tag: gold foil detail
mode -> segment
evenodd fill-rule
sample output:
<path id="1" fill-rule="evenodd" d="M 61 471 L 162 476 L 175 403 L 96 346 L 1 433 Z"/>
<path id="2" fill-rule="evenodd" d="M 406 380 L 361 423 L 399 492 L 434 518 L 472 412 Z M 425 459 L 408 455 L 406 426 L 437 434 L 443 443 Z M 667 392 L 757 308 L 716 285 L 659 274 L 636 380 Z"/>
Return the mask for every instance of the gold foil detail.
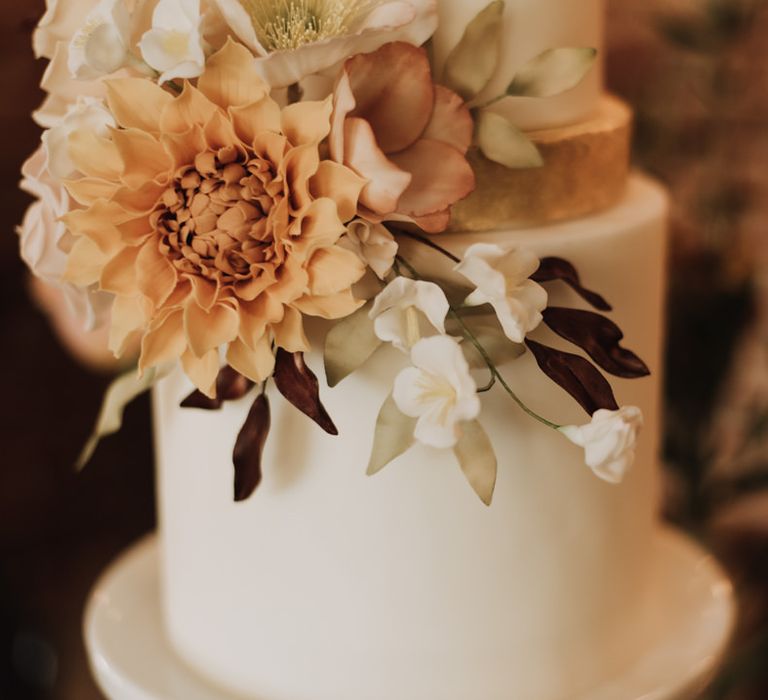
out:
<path id="1" fill-rule="evenodd" d="M 449 231 L 485 231 L 502 228 L 542 224 L 559 220 L 579 218 L 608 208 L 617 202 L 624 191 L 629 171 L 632 112 L 628 106 L 616 97 L 605 95 L 593 117 L 575 125 L 526 133 L 542 152 L 545 164 L 542 168 L 513 170 L 485 159 L 479 151 L 472 150 L 467 157 L 476 174 L 478 187 L 469 197 L 454 206 Z"/>

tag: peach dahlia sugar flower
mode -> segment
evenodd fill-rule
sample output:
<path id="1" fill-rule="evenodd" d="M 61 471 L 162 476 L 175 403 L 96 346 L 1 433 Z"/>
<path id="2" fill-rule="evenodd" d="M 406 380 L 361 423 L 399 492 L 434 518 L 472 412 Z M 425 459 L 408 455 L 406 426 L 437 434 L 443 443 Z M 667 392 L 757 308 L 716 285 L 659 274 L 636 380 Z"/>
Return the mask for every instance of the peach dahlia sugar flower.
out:
<path id="1" fill-rule="evenodd" d="M 346 61 L 335 88 L 330 150 L 332 159 L 347 166 L 368 181 L 360 196 L 360 215 L 370 221 L 398 221 L 415 223 L 425 231 L 433 233 L 444 231 L 449 223 L 451 206 L 469 194 L 475 187 L 474 172 L 465 157 L 473 136 L 473 120 L 463 100 L 454 92 L 433 83 L 426 50 L 402 42 L 386 44 L 373 53 L 357 55 Z"/>
<path id="2" fill-rule="evenodd" d="M 330 131 L 331 102 L 300 102 L 281 110 L 256 72 L 248 49 L 230 42 L 209 60 L 196 88 L 187 83 L 177 98 L 148 80 L 129 78 L 108 82 L 108 104 L 119 126 L 105 139 L 83 130 L 70 136 L 71 157 L 85 177 L 68 183 L 69 192 L 85 209 L 70 212 L 64 220 L 77 240 L 69 256 L 67 278 L 84 286 L 98 281 L 101 288 L 116 295 L 112 316 L 111 348 L 119 355 L 133 334 L 142 335 L 140 369 L 180 359 L 186 372 L 200 390 L 213 397 L 222 347 L 227 346 L 227 363 L 257 383 L 273 373 L 275 346 L 293 353 L 309 349 L 303 330 L 303 314 L 331 319 L 347 316 L 360 306 L 350 288 L 365 272 L 358 256 L 337 244 L 354 214 L 364 181 L 350 170 L 320 156 L 320 145 Z"/>

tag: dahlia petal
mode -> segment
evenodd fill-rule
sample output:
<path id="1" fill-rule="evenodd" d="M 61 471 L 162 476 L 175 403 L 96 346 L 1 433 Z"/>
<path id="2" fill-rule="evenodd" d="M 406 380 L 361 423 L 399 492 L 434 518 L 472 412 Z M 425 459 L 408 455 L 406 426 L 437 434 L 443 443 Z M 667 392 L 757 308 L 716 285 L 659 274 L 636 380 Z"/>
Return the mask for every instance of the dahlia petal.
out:
<path id="1" fill-rule="evenodd" d="M 123 162 L 122 181 L 129 187 L 138 189 L 149 180 L 154 180 L 163 174 L 168 174 L 172 165 L 170 157 L 161 142 L 146 132 L 135 129 L 112 130 L 112 138 Z"/>
<path id="2" fill-rule="evenodd" d="M 130 246 L 135 246 L 143 242 L 148 236 L 153 234 L 154 230 L 151 224 L 149 215 L 137 217 L 116 225 L 118 232 L 123 243 Z"/>
<path id="3" fill-rule="evenodd" d="M 186 275 L 186 277 L 191 284 L 195 301 L 204 311 L 209 311 L 218 298 L 219 286 L 211 281 L 196 275 Z"/>
<path id="4" fill-rule="evenodd" d="M 258 341 L 253 349 L 238 340 L 231 343 L 227 353 L 227 361 L 230 366 L 245 377 L 258 384 L 266 380 L 272 375 L 275 365 L 275 358 L 269 338 L 265 333 Z"/>
<path id="5" fill-rule="evenodd" d="M 71 180 L 64 183 L 66 189 L 70 196 L 79 204 L 83 206 L 90 206 L 101 200 L 109 200 L 120 186 L 116 183 L 100 178 L 85 177 L 77 180 Z"/>
<path id="6" fill-rule="evenodd" d="M 379 147 L 370 124 L 363 119 L 351 118 L 346 120 L 344 128 L 344 164 L 350 167 L 362 177 L 368 180 L 368 184 L 363 188 L 360 198 L 362 204 L 377 213 L 384 214 L 390 213 L 396 209 L 400 197 L 410 185 L 412 177 L 410 173 L 404 171 L 389 159 Z"/>
<path id="7" fill-rule="evenodd" d="M 327 198 L 314 199 L 305 211 L 301 220 L 301 236 L 293 245 L 294 256 L 300 254 L 304 260 L 309 259 L 316 250 L 333 245 L 345 233 L 346 229 L 339 217 L 337 206 L 333 199 Z"/>
<path id="8" fill-rule="evenodd" d="M 339 218 L 344 222 L 349 221 L 354 218 L 357 212 L 357 203 L 366 181 L 349 168 L 333 161 L 325 160 L 320 162 L 317 171 L 310 181 L 310 191 L 314 198 L 330 197 L 336 201 Z"/>
<path id="9" fill-rule="evenodd" d="M 293 306 L 303 314 L 333 320 L 346 317 L 364 305 L 365 301 L 356 299 L 351 290 L 346 290 L 337 294 L 322 297 L 307 295 L 293 302 Z"/>
<path id="10" fill-rule="evenodd" d="M 260 272 L 249 279 L 239 282 L 234 285 L 234 292 L 237 297 L 244 301 L 252 301 L 275 282 L 274 268 L 268 268 Z"/>
<path id="11" fill-rule="evenodd" d="M 160 253 L 157 246 L 157 240 L 150 239 L 141 246 L 136 260 L 137 276 L 137 283 L 142 293 L 154 304 L 155 308 L 160 307 L 168 298 L 173 291 L 177 283 L 177 271 L 167 258 Z"/>
<path id="12" fill-rule="evenodd" d="M 283 176 L 290 199 L 290 209 L 295 213 L 302 212 L 312 201 L 309 190 L 309 179 L 318 171 L 320 160 L 317 147 L 313 145 L 302 145 L 291 149 L 286 155 L 279 167 L 279 174 Z"/>
<path id="13" fill-rule="evenodd" d="M 136 273 L 136 260 L 140 249 L 136 247 L 126 247 L 106 263 L 101 273 L 100 280 L 100 290 L 124 296 L 136 296 L 139 292 Z"/>
<path id="14" fill-rule="evenodd" d="M 98 282 L 102 269 L 110 257 L 99 248 L 94 241 L 84 236 L 77 238 L 68 255 L 66 269 L 63 276 L 64 281 L 70 282 L 81 287 L 87 287 Z"/>
<path id="15" fill-rule="evenodd" d="M 308 266 L 310 293 L 314 296 L 330 296 L 348 289 L 363 276 L 367 267 L 354 252 L 337 246 L 321 249 L 314 253 Z"/>
<path id="16" fill-rule="evenodd" d="M 243 46 L 228 39 L 227 44 L 207 60 L 205 71 L 198 81 L 198 87 L 203 94 L 222 108 L 242 106 L 259 101 L 269 94 L 269 87 L 257 72 L 253 55 Z"/>
<path id="17" fill-rule="evenodd" d="M 161 196 L 167 187 L 167 184 L 163 184 L 155 181 L 148 181 L 136 189 L 125 187 L 119 188 L 112 197 L 112 203 L 121 210 L 126 218 L 134 214 L 145 214 L 153 210 Z"/>
<path id="18" fill-rule="evenodd" d="M 333 108 L 333 98 L 330 96 L 322 101 L 298 102 L 287 106 L 282 112 L 282 131 L 293 145 L 317 144 L 327 137 L 330 131 L 330 121 Z"/>
<path id="19" fill-rule="evenodd" d="M 230 342 L 238 336 L 239 326 L 239 313 L 228 304 L 217 303 L 208 311 L 202 308 L 191 298 L 185 306 L 184 315 L 184 325 L 189 347 L 196 357 L 201 358 L 212 350 Z"/>
<path id="20" fill-rule="evenodd" d="M 207 144 L 203 128 L 199 125 L 195 124 L 187 132 L 176 134 L 162 134 L 160 140 L 168 154 L 172 158 L 176 168 L 188 165 L 194 161 L 195 157 L 206 149 Z"/>
<path id="21" fill-rule="evenodd" d="M 186 374 L 199 390 L 208 397 L 212 399 L 216 399 L 216 382 L 220 369 L 220 361 L 218 351 L 212 350 L 201 357 L 196 357 L 189 349 L 182 354 L 181 359 L 182 368 Z"/>
<path id="22" fill-rule="evenodd" d="M 148 368 L 178 359 L 186 349 L 186 339 L 183 326 L 183 311 L 175 310 L 154 321 L 149 331 L 144 335 L 141 345 L 141 352 L 139 360 L 139 370 L 142 371 Z"/>
<path id="23" fill-rule="evenodd" d="M 204 127 L 218 109 L 203 93 L 189 83 L 185 83 L 182 93 L 164 106 L 160 120 L 160 130 L 164 133 L 186 133 L 195 123 Z"/>
<path id="24" fill-rule="evenodd" d="M 303 317 L 299 311 L 288 305 L 285 309 L 285 316 L 281 322 L 272 326 L 275 336 L 275 344 L 279 347 L 291 353 L 309 351 L 310 345 L 303 328 Z"/>
<path id="25" fill-rule="evenodd" d="M 140 296 L 131 297 L 117 296 L 114 300 L 111 313 L 112 321 L 109 334 L 109 349 L 117 357 L 121 356 L 131 342 L 134 335 L 144 327 L 151 312 L 148 306 L 148 302 Z"/>
<path id="26" fill-rule="evenodd" d="M 108 106 L 119 125 L 125 128 L 136 128 L 152 133 L 161 132 L 161 116 L 166 108 L 174 101 L 171 95 L 151 81 L 141 78 L 123 78 L 106 81 Z"/>
<path id="27" fill-rule="evenodd" d="M 408 149 L 392 156 L 392 160 L 401 168 L 413 175 L 413 180 L 400 199 L 397 211 L 416 217 L 438 213 L 465 197 L 475 188 L 474 172 L 462 153 L 455 148 L 440 141 L 421 139 Z M 436 163 L 440 164 L 440 168 L 434 168 Z"/>
<path id="28" fill-rule="evenodd" d="M 243 144 L 236 132 L 234 126 L 224 113 L 216 111 L 205 126 L 204 132 L 206 141 L 208 145 L 212 150 L 216 150 L 233 146 L 241 150 L 243 149 Z"/>
<path id="29" fill-rule="evenodd" d="M 474 127 L 474 122 L 464 100 L 454 92 L 438 84 L 435 88 L 435 101 L 433 114 L 422 138 L 444 142 L 456 148 L 465 155 L 472 142 Z"/>
<path id="30" fill-rule="evenodd" d="M 107 258 L 111 257 L 119 251 L 123 246 L 120 234 L 115 224 L 125 218 L 125 212 L 112 202 L 104 201 L 98 201 L 86 209 L 74 209 L 62 217 L 62 221 L 73 234 L 86 237 L 93 241 Z"/>
<path id="31" fill-rule="evenodd" d="M 239 336 L 240 340 L 253 350 L 258 348 L 258 344 L 266 333 L 267 326 L 282 321 L 284 314 L 284 304 L 272 298 L 271 294 L 262 294 L 252 302 L 244 302 L 240 304 L 240 325 Z"/>
<path id="32" fill-rule="evenodd" d="M 122 172 L 123 164 L 120 154 L 115 144 L 111 139 L 105 138 L 90 130 L 81 129 L 74 132 L 69 136 L 68 145 L 69 156 L 77 170 L 85 176 L 113 180 L 117 180 Z"/>
<path id="33" fill-rule="evenodd" d="M 365 119 L 371 126 L 381 149 L 386 153 L 401 151 L 415 142 L 427 127 L 434 108 L 435 95 L 428 58 L 425 50 L 402 42 L 385 44 L 376 51 L 355 56 L 345 63 L 344 69 L 349 76 L 351 88 L 357 104 L 351 116 Z"/>
<path id="34" fill-rule="evenodd" d="M 245 144 L 253 144 L 256 135 L 264 131 L 278 133 L 281 128 L 281 113 L 279 105 L 268 96 L 260 101 L 241 106 L 229 108 L 229 114 L 238 135 Z"/>

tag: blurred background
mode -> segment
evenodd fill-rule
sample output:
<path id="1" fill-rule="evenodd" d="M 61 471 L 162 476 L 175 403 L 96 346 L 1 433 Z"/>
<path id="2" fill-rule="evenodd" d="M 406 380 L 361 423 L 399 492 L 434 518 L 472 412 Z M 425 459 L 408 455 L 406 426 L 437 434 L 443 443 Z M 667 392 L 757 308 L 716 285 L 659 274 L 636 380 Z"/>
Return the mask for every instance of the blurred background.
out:
<path id="1" fill-rule="evenodd" d="M 763 700 L 768 697 L 768 230 L 768 3 L 761 0 L 609 0 L 608 44 L 609 87 L 637 108 L 635 155 L 636 163 L 665 182 L 671 188 L 673 245 L 670 280 L 665 458 L 666 478 L 665 516 L 693 533 L 723 561 L 737 585 L 742 615 L 728 662 L 704 698 L 708 700 Z M 86 471 L 75 475 L 72 466 L 92 427 L 109 374 L 82 368 L 61 349 L 30 289 L 14 229 L 30 200 L 17 189 L 20 164 L 36 147 L 40 132 L 28 116 L 43 98 L 37 86 L 44 66 L 30 52 L 31 31 L 43 10 L 44 0 L 6 1 L 0 10 L 0 193 L 5 229 L 0 236 L 0 573 L 0 700 L 99 700 L 101 696 L 90 679 L 81 636 L 81 619 L 87 594 L 100 572 L 122 549 L 155 526 L 149 405 L 145 396 L 129 408 L 122 432 L 104 441 Z"/>

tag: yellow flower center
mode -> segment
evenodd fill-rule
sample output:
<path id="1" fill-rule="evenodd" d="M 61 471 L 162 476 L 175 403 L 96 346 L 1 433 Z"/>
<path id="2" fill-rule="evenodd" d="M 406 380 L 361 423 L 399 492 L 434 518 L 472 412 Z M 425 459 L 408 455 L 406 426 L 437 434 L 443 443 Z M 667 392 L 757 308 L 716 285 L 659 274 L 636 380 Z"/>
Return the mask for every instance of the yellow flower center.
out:
<path id="1" fill-rule="evenodd" d="M 186 55 L 189 47 L 189 35 L 185 33 L 177 31 L 169 31 L 163 38 L 162 42 L 165 52 L 171 56 L 180 58 Z"/>
<path id="2" fill-rule="evenodd" d="M 357 19 L 374 4 L 376 0 L 239 0 L 250 16 L 255 30 L 260 41 L 267 50 L 289 50 L 349 32 Z"/>

